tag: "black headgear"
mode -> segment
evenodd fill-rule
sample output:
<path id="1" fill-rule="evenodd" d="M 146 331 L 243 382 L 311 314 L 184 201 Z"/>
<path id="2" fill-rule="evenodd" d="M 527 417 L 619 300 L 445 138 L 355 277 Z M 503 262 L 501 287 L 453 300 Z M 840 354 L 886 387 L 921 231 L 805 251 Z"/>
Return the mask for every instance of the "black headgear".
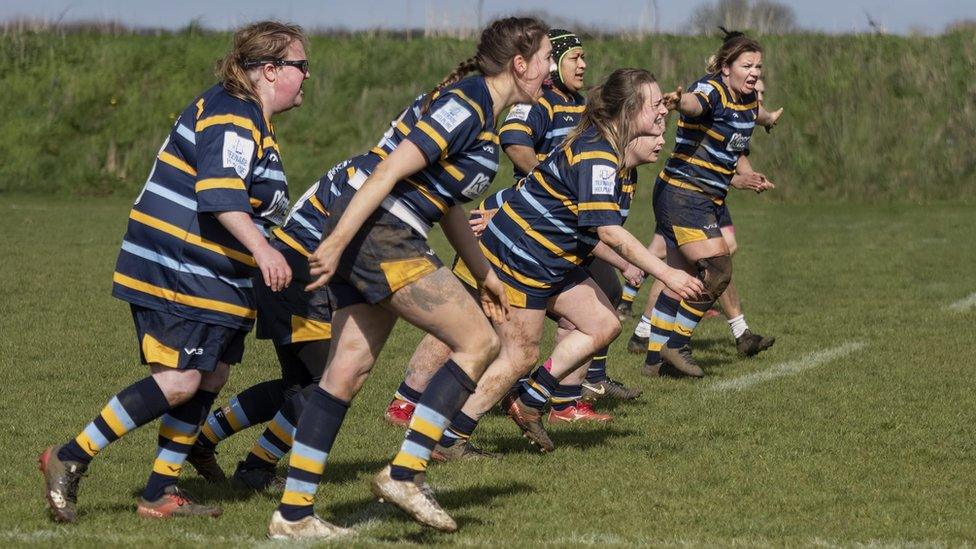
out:
<path id="1" fill-rule="evenodd" d="M 553 84 L 565 89 L 565 84 L 561 74 L 560 75 L 561 62 L 564 56 L 573 50 L 582 48 L 582 44 L 578 36 L 570 31 L 562 29 L 549 29 L 548 34 L 552 47 L 552 57 L 554 64 L 554 69 L 549 73 Z"/>

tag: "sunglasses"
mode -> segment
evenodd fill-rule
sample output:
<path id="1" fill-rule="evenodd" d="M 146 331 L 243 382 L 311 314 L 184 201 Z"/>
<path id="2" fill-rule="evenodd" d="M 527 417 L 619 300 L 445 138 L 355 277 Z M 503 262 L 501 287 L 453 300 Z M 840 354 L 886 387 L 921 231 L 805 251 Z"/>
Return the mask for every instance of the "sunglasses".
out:
<path id="1" fill-rule="evenodd" d="M 242 64 L 245 69 L 249 69 L 262 66 L 266 64 L 271 64 L 277 67 L 285 66 L 289 66 L 297 68 L 304 74 L 309 74 L 309 63 L 307 59 L 301 60 L 267 60 L 249 61 Z"/>

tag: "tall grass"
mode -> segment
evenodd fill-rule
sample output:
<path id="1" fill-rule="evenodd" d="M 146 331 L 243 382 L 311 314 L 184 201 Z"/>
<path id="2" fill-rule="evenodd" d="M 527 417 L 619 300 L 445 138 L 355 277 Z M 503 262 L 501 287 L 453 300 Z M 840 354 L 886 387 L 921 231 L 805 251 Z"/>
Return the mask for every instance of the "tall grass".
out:
<path id="1" fill-rule="evenodd" d="M 768 136 L 758 131 L 753 144 L 753 164 L 780 185 L 769 200 L 800 201 L 836 200 L 921 202 L 976 199 L 976 33 L 964 30 L 936 37 L 788 35 L 763 38 L 770 105 L 787 107 L 780 126 Z M 210 68 L 231 41 L 227 33 L 205 33 L 193 28 L 181 33 L 62 32 L 15 27 L 0 35 L 0 84 L 7 95 L 0 152 L 0 191 L 86 195 L 135 194 L 143 182 L 153 158 L 177 113 L 214 80 Z M 313 37 L 311 45 L 312 77 L 306 84 L 304 107 L 275 119 L 286 169 L 294 189 L 301 190 L 334 163 L 371 146 L 402 107 L 433 84 L 473 51 L 473 42 L 442 38 L 412 39 L 375 34 Z M 701 75 L 705 60 L 717 45 L 714 37 L 656 36 L 642 40 L 594 39 L 587 41 L 590 83 L 619 66 L 650 67 L 665 88 L 687 84 Z"/>

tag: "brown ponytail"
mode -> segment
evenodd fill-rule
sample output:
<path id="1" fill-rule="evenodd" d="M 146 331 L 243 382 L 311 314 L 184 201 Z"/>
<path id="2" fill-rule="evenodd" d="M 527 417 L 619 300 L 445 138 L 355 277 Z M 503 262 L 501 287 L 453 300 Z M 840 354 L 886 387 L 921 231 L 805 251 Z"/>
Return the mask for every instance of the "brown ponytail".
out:
<path id="1" fill-rule="evenodd" d="M 722 27 L 719 27 L 725 34 L 722 45 L 716 53 L 708 58 L 706 65 L 706 72 L 709 74 L 718 74 L 724 66 L 733 64 L 737 58 L 744 53 L 753 52 L 762 53 L 762 48 L 759 43 L 755 40 L 738 31 L 729 31 Z"/>
<path id="2" fill-rule="evenodd" d="M 215 74 L 227 91 L 233 96 L 243 100 L 251 100 L 261 104 L 254 85 L 245 68 L 245 63 L 259 61 L 276 61 L 283 60 L 291 44 L 295 41 L 300 41 L 307 51 L 308 45 L 307 39 L 302 28 L 298 25 L 281 23 L 276 21 L 262 21 L 244 27 L 235 32 L 233 39 L 233 47 L 225 56 L 216 63 Z"/>
<path id="3" fill-rule="evenodd" d="M 421 108 L 421 113 L 426 113 L 436 94 L 441 90 L 459 81 L 468 74 L 476 71 L 486 76 L 494 76 L 508 70 L 512 59 L 517 55 L 521 55 L 527 59 L 536 53 L 541 46 L 543 38 L 547 35 L 548 27 L 542 22 L 534 18 L 518 17 L 510 17 L 493 21 L 482 32 L 475 55 L 462 62 L 437 85 L 426 97 Z"/>

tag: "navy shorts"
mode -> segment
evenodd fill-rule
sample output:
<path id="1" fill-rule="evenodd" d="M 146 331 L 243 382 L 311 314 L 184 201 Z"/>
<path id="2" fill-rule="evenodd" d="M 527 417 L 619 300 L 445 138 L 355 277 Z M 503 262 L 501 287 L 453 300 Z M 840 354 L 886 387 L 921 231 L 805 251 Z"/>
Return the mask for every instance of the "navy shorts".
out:
<path id="1" fill-rule="evenodd" d="M 159 364 L 166 367 L 184 370 L 215 371 L 218 362 L 236 364 L 241 361 L 244 350 L 244 341 L 248 331 L 191 320 L 164 312 L 135 305 L 130 305 L 140 347 L 140 355 L 142 364 Z"/>
<path id="2" fill-rule="evenodd" d="M 329 284 L 334 310 L 361 303 L 375 304 L 389 297 L 398 290 L 434 272 L 443 265 L 424 237 L 406 223 L 382 208 L 378 208 L 367 220 L 344 251 L 335 274 Z M 348 186 L 330 209 L 331 214 L 322 234 L 329 235 L 356 192 Z"/>
<path id="3" fill-rule="evenodd" d="M 653 195 L 653 205 L 656 222 L 656 232 L 664 237 L 669 248 L 679 247 L 689 243 L 722 237 L 720 219 L 724 208 L 727 219 L 732 220 L 723 204 L 718 204 L 703 193 L 680 188 L 658 179 L 655 185 Z"/>
<path id="4" fill-rule="evenodd" d="M 303 289 L 310 281 L 308 261 L 305 256 L 279 241 L 272 241 L 272 246 L 282 253 L 292 271 L 292 281 L 288 287 L 278 292 L 273 292 L 264 282 L 260 270 L 253 276 L 253 284 L 257 305 L 256 333 L 257 339 L 271 339 L 277 346 L 310 341 L 327 340 L 331 338 L 331 301 L 328 287 L 323 287 L 308 293 Z"/>
<path id="5" fill-rule="evenodd" d="M 733 221 L 728 208 L 727 202 L 723 202 L 719 209 L 718 221 L 720 229 L 733 226 Z"/>

